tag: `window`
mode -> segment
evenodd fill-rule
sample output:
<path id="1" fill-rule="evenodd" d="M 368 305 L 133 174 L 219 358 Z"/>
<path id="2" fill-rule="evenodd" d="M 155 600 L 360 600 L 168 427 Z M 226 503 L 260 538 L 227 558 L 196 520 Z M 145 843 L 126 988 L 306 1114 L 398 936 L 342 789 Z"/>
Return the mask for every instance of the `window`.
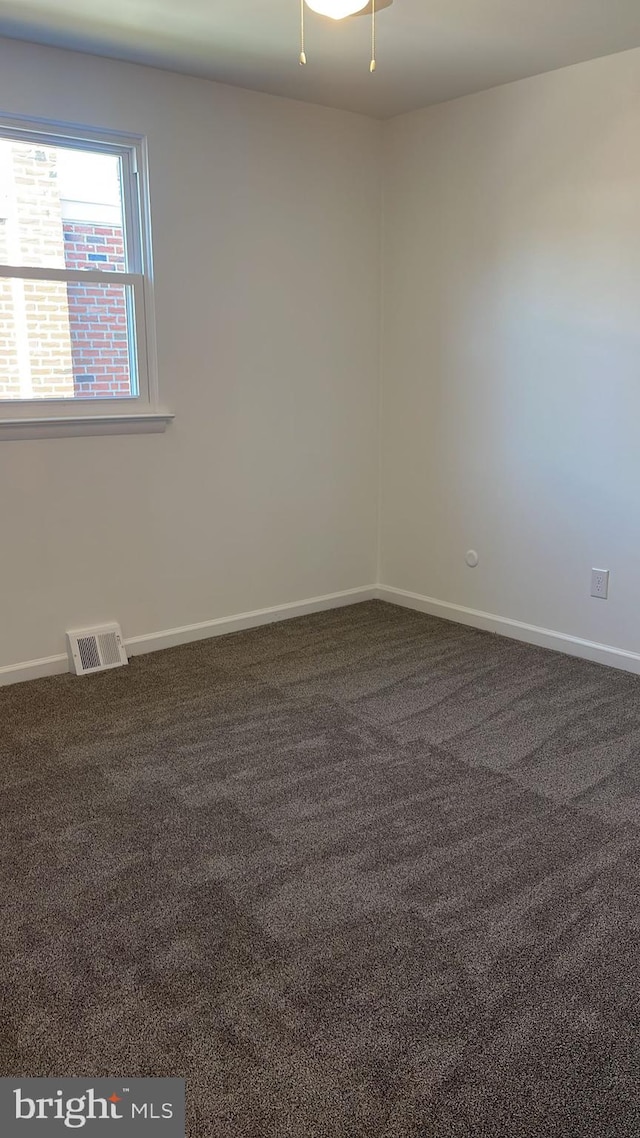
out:
<path id="1" fill-rule="evenodd" d="M 153 337 L 150 252 L 143 146 L 137 139 L 58 128 L 53 132 L 39 125 L 0 122 L 0 418 L 2 426 L 45 422 L 68 423 L 149 420 L 165 421 L 170 417 L 159 414 L 150 359 Z"/>

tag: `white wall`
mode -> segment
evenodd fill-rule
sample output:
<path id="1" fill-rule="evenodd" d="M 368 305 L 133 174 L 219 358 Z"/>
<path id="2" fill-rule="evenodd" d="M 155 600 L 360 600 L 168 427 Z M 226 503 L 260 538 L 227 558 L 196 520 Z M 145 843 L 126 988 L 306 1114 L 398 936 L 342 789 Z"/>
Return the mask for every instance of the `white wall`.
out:
<path id="1" fill-rule="evenodd" d="M 126 638 L 370 584 L 376 577 L 380 124 L 365 118 L 117 62 L 0 40 L 0 111 L 143 133 L 149 140 L 160 385 L 163 405 L 177 415 L 166 435 L 0 442 L 0 667 L 64 651 L 64 628 L 120 619 Z"/>
<path id="2" fill-rule="evenodd" d="M 381 581 L 397 588 L 638 652 L 640 644 L 640 51 L 631 51 L 397 118 L 387 126 L 386 144 Z M 591 566 L 612 570 L 609 602 L 589 598 Z M 468 570 L 463 557 L 471 546 L 481 554 L 480 567 Z"/>
<path id="3" fill-rule="evenodd" d="M 117 618 L 127 638 L 366 585 L 376 578 L 379 162 L 382 135 L 386 167 L 380 579 L 387 585 L 640 653 L 640 147 L 640 51 L 609 57 L 378 124 L 364 118 L 139 67 L 0 40 L 0 111 L 145 133 L 150 147 L 160 375 L 163 402 L 177 417 L 165 435 L 0 442 L 0 667 L 64 651 L 64 628 Z M 609 602 L 589 599 L 590 566 L 612 570 Z M 472 546 L 481 553 L 479 568 L 468 570 L 463 554 Z"/>

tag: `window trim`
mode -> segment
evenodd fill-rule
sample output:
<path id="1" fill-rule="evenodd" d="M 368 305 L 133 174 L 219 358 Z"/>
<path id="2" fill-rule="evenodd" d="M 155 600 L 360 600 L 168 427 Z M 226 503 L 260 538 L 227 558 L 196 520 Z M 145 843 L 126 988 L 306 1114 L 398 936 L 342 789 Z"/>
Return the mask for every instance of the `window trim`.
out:
<path id="1" fill-rule="evenodd" d="M 69 423 L 71 433 L 111 433 L 107 430 L 95 431 L 95 426 L 112 424 L 115 432 L 127 425 L 127 434 L 139 422 L 141 430 L 162 429 L 174 418 L 159 407 L 150 214 L 147 144 L 143 136 L 43 120 L 0 115 L 0 137 L 53 146 L 73 148 L 118 155 L 122 163 L 122 197 L 124 238 L 127 252 L 127 271 L 62 269 L 6 265 L 0 265 L 0 277 L 7 279 L 31 279 L 112 283 L 131 288 L 135 310 L 132 332 L 135 340 L 138 394 L 134 396 L 84 399 L 44 398 L 0 400 L 0 439 L 11 437 L 38 437 L 49 421 L 55 428 L 54 435 L 64 434 L 64 425 Z M 27 431 L 31 422 L 34 428 L 33 434 Z"/>

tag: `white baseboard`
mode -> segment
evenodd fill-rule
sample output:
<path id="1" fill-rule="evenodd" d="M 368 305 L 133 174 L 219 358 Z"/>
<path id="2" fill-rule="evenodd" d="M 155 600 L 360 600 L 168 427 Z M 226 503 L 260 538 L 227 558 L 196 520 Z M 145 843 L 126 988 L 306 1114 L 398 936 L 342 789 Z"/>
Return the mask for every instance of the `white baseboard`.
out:
<path id="1" fill-rule="evenodd" d="M 635 673 L 640 675 L 640 654 L 567 634 L 532 625 L 509 618 L 469 608 L 393 587 L 380 585 L 377 590 L 377 597 L 382 600 L 456 622 L 599 663 Z"/>
<path id="2" fill-rule="evenodd" d="M 377 598 L 378 591 L 376 586 L 367 586 L 253 611 L 125 639 L 128 656 L 147 653 L 284 620 Z M 48 657 L 0 667 L 0 686 L 31 680 L 68 672 L 70 663 L 65 653 Z"/>
<path id="3" fill-rule="evenodd" d="M 259 626 L 377 598 L 377 590 L 375 585 L 347 590 L 310 599 L 215 619 L 204 622 L 126 639 L 125 643 L 129 656 L 136 655 L 173 647 L 199 640 L 227 634 Z"/>
<path id="4" fill-rule="evenodd" d="M 640 654 L 459 605 L 393 587 L 371 585 L 290 603 L 129 638 L 125 642 L 129 656 L 143 654 L 292 618 L 373 599 L 378 599 L 467 625 L 596 662 L 640 674 Z M 51 676 L 69 671 L 69 662 L 66 653 L 0 667 L 0 686 Z"/>
<path id="5" fill-rule="evenodd" d="M 69 671 L 69 662 L 66 654 L 61 654 L 0 667 L 0 687 L 11 684 L 32 680 L 63 673 Z"/>

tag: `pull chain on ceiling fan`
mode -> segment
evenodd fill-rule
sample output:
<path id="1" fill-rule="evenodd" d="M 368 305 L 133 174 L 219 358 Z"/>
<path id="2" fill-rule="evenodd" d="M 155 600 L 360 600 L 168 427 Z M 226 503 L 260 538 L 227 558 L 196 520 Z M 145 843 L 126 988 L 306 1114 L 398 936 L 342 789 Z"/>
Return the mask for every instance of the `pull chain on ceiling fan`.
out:
<path id="1" fill-rule="evenodd" d="M 314 12 L 338 20 L 351 16 L 362 14 L 370 12 L 372 17 L 371 32 L 371 57 L 369 70 L 372 74 L 376 69 L 376 12 L 377 8 L 389 6 L 394 0 L 349 0 L 300 0 L 300 30 L 301 46 L 299 60 L 300 65 L 306 65 L 307 61 L 305 49 L 305 5 Z"/>

